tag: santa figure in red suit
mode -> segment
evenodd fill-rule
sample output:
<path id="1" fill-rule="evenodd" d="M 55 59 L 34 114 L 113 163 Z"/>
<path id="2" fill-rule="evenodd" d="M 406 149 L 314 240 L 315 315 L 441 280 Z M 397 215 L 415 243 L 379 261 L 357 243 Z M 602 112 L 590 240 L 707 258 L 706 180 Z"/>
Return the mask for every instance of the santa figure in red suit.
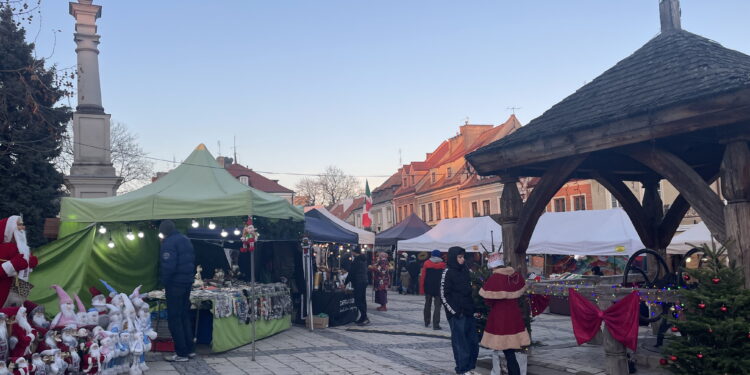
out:
<path id="1" fill-rule="evenodd" d="M 18 340 L 17 342 L 10 352 L 10 357 L 21 357 L 30 356 L 32 353 L 30 346 L 36 339 L 37 331 L 33 329 L 28 320 L 26 314 L 26 307 L 21 306 L 15 316 L 16 322 L 12 326 L 11 330 L 12 336 Z"/>
<path id="2" fill-rule="evenodd" d="M 28 282 L 30 270 L 35 268 L 38 262 L 37 258 L 32 255 L 26 241 L 25 227 L 21 216 L 11 216 L 11 217 L 0 220 L 0 262 L 0 307 L 4 307 L 13 282 L 16 277 Z"/>
<path id="3" fill-rule="evenodd" d="M 91 341 L 86 344 L 87 348 L 87 353 L 83 357 L 81 365 L 84 374 L 98 374 L 105 360 L 105 356 L 101 352 L 97 343 L 92 341 Z"/>

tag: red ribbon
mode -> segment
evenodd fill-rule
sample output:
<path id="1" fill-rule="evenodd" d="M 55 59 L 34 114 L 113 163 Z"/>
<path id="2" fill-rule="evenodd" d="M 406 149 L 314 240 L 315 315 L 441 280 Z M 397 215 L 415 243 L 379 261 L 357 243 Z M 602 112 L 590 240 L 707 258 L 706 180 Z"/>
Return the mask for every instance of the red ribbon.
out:
<path id="1" fill-rule="evenodd" d="M 591 340 L 599 331 L 603 320 L 612 337 L 627 347 L 635 351 L 637 347 L 637 342 L 639 318 L 639 295 L 634 291 L 630 294 L 602 312 L 598 307 L 571 288 L 568 295 L 573 331 L 579 346 Z"/>

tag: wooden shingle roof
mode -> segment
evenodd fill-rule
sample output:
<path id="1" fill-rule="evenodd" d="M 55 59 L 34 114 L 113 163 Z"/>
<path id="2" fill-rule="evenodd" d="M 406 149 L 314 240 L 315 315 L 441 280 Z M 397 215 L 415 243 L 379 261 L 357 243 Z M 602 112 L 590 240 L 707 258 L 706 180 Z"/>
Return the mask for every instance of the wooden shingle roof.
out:
<path id="1" fill-rule="evenodd" d="M 478 170 L 474 157 L 491 154 L 499 150 L 560 135 L 560 133 L 575 132 L 594 128 L 624 119 L 646 114 L 669 107 L 693 102 L 750 88 L 750 56 L 724 47 L 718 43 L 687 31 L 677 30 L 658 35 L 632 54 L 515 132 L 488 145 L 468 155 L 468 159 Z"/>

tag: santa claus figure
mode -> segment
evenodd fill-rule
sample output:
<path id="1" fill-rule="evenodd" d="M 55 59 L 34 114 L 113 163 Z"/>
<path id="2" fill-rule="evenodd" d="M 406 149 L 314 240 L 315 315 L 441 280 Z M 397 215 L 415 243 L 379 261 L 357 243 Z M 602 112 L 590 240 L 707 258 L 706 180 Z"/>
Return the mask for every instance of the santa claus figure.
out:
<path id="1" fill-rule="evenodd" d="M 87 374 L 98 374 L 102 368 L 105 360 L 105 356 L 100 352 L 99 345 L 95 342 L 89 342 L 87 345 L 87 349 L 86 353 L 82 358 L 82 373 Z"/>
<path id="2" fill-rule="evenodd" d="M 136 309 L 140 309 L 143 306 L 147 304 L 143 301 L 142 296 L 140 293 L 140 289 L 143 285 L 138 285 L 133 291 L 129 297 L 131 302 Z"/>
<path id="3" fill-rule="evenodd" d="M 8 341 L 9 338 L 7 330 L 7 314 L 0 312 L 0 362 L 5 363 L 8 359 L 9 350 Z"/>
<path id="4" fill-rule="evenodd" d="M 78 326 L 81 327 L 86 326 L 87 324 L 88 319 L 87 314 L 87 310 L 85 306 L 81 300 L 76 293 L 74 293 L 74 297 L 77 305 L 78 310 L 76 313 L 76 321 Z"/>
<path id="5" fill-rule="evenodd" d="M 31 345 L 36 339 L 36 331 L 31 326 L 26 316 L 26 308 L 21 306 L 16 314 L 16 322 L 12 327 L 11 334 L 17 339 L 17 343 L 13 347 L 10 352 L 10 357 L 19 357 L 28 356 L 32 354 Z"/>
<path id="6" fill-rule="evenodd" d="M 44 336 L 44 340 L 40 342 L 38 346 L 37 351 L 41 352 L 50 351 L 58 349 L 58 344 L 61 340 L 56 330 L 48 330 Z"/>
<path id="7" fill-rule="evenodd" d="M 241 238 L 243 247 L 239 250 L 242 252 L 252 252 L 255 248 L 255 244 L 257 237 L 255 228 L 253 224 L 252 217 L 248 217 L 246 225 L 243 229 L 242 236 Z"/>
<path id="8" fill-rule="evenodd" d="M 23 357 L 19 357 L 14 360 L 15 367 L 13 371 L 13 375 L 29 375 L 29 368 L 27 360 Z"/>
<path id="9" fill-rule="evenodd" d="M 4 361 L 0 361 L 0 375 L 6 375 L 10 374 L 10 373 L 6 365 L 6 362 Z"/>
<path id="10" fill-rule="evenodd" d="M 29 274 L 32 268 L 36 267 L 38 261 L 36 257 L 32 256 L 26 241 L 25 227 L 20 216 L 12 216 L 8 218 L 0 220 L 0 227 L 2 238 L 0 238 L 0 281 L 0 307 L 7 307 L 9 302 L 16 306 L 20 305 L 23 301 L 8 301 L 8 298 L 12 284 L 16 277 L 25 281 L 28 281 Z"/>
<path id="11" fill-rule="evenodd" d="M 31 358 L 31 364 L 30 375 L 47 375 L 47 367 L 40 354 L 38 353 L 34 353 Z"/>
<path id="12" fill-rule="evenodd" d="M 46 319 L 44 306 L 40 305 L 31 310 L 31 323 L 33 328 L 39 331 L 40 335 L 44 336 L 49 329 L 51 323 Z"/>
<path id="13" fill-rule="evenodd" d="M 67 293 L 58 285 L 52 285 L 51 287 L 56 290 L 57 295 L 58 295 L 60 311 L 53 319 L 51 323 L 51 328 L 63 328 L 69 325 L 77 325 L 77 318 L 75 313 L 73 301 Z"/>

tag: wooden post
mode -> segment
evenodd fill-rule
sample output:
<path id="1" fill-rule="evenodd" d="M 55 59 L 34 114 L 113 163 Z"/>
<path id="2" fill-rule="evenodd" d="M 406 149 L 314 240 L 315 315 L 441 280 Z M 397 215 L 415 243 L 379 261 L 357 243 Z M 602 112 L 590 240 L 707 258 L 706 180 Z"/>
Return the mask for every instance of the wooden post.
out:
<path id="1" fill-rule="evenodd" d="M 603 338 L 603 347 L 605 354 L 605 364 L 606 374 L 611 375 L 625 375 L 629 374 L 629 370 L 627 362 L 626 349 L 624 345 L 618 341 L 614 339 L 609 331 L 606 327 L 606 323 L 602 322 L 601 331 L 601 335 Z M 606 298 L 600 298 L 598 304 L 599 310 L 605 310 L 611 306 L 613 301 Z M 607 293 L 611 293 L 611 289 L 607 290 L 607 286 L 599 286 L 595 289 L 602 289 L 602 294 Z"/>
<path id="2" fill-rule="evenodd" d="M 504 262 L 515 269 L 525 277 L 527 273 L 527 267 L 524 254 L 517 253 L 518 237 L 517 224 L 523 205 L 521 197 L 517 187 L 519 180 L 517 177 L 503 177 L 500 182 L 503 183 L 503 189 L 501 197 L 500 224 L 502 228 L 503 252 Z"/>
<path id="3" fill-rule="evenodd" d="M 736 262 L 737 266 L 743 269 L 745 280 L 745 288 L 750 288 L 750 148 L 746 139 L 737 138 L 727 144 L 721 166 L 722 182 L 722 192 L 728 203 L 724 207 L 724 215 L 730 260 Z"/>

